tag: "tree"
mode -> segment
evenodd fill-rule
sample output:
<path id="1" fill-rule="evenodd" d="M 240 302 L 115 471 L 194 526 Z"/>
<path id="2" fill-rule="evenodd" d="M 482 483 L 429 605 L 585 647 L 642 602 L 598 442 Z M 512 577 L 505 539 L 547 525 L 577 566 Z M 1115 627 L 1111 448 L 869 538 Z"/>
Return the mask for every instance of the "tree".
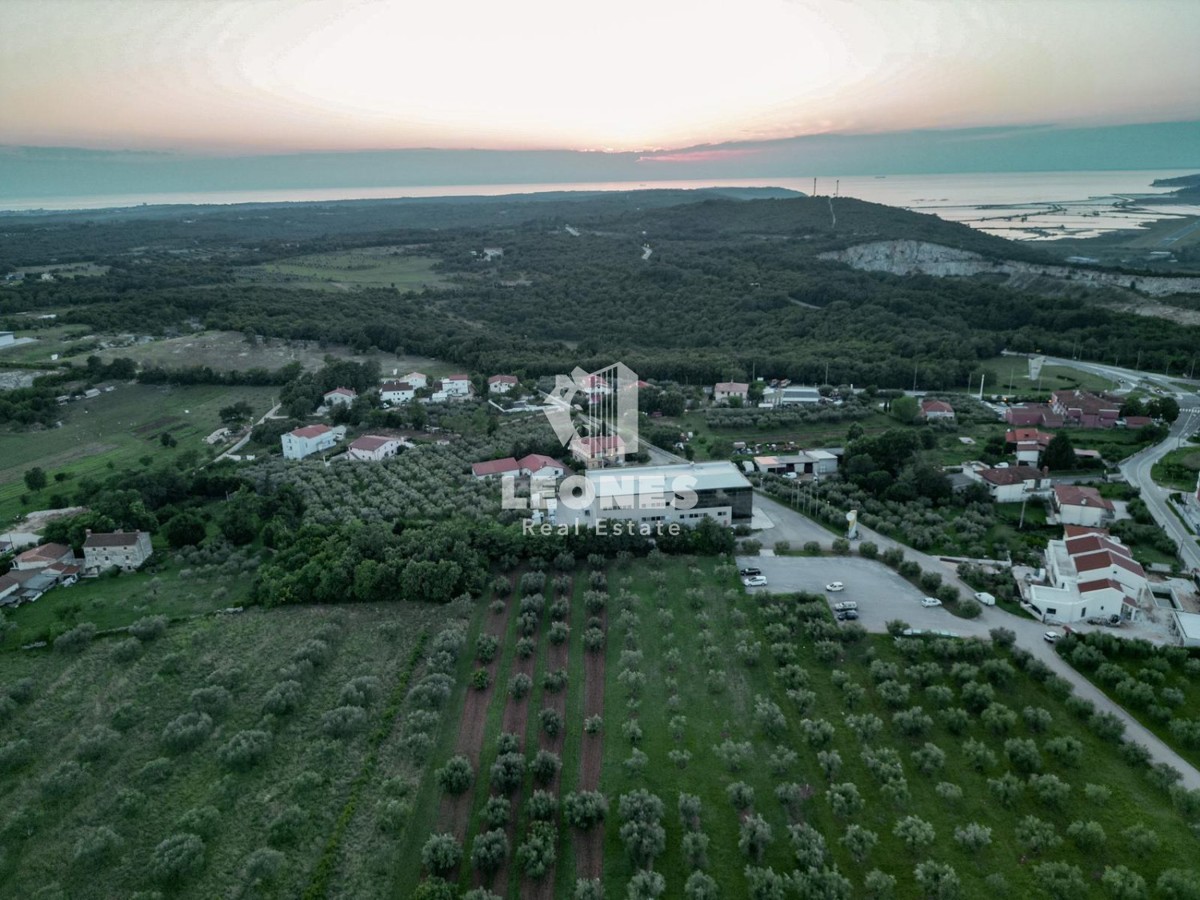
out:
<path id="1" fill-rule="evenodd" d="M 928 860 L 917 865 L 914 869 L 914 877 L 924 896 L 933 900 L 957 900 L 961 895 L 961 883 L 954 869 L 949 865 L 931 860 Z"/>
<path id="2" fill-rule="evenodd" d="M 33 467 L 24 473 L 24 482 L 28 490 L 35 492 L 40 491 L 46 487 L 48 480 L 45 471 L 40 467 Z"/>
<path id="3" fill-rule="evenodd" d="M 810 825 L 806 823 L 789 826 L 788 830 L 797 862 L 798 867 L 803 870 L 817 868 L 824 864 L 827 852 L 826 842 L 822 834 Z"/>
<path id="4" fill-rule="evenodd" d="M 968 851 L 978 851 L 991 844 L 992 829 L 977 822 L 971 822 L 964 826 L 955 827 L 954 840 Z"/>
<path id="5" fill-rule="evenodd" d="M 568 792 L 563 802 L 563 819 L 569 826 L 582 830 L 589 830 L 603 821 L 608 811 L 608 802 L 605 796 L 597 791 Z"/>
<path id="6" fill-rule="evenodd" d="M 556 860 L 556 844 L 557 832 L 553 825 L 544 821 L 535 821 L 531 825 L 524 841 L 517 852 L 517 859 L 526 875 L 537 880 L 544 878 Z"/>
<path id="7" fill-rule="evenodd" d="M 1039 819 L 1031 815 L 1027 815 L 1019 822 L 1015 830 L 1015 835 L 1018 842 L 1027 852 L 1036 854 L 1055 848 L 1061 844 L 1061 839 L 1057 834 L 1053 823 Z"/>
<path id="8" fill-rule="evenodd" d="M 914 815 L 910 815 L 899 820 L 893 830 L 893 834 L 903 842 L 910 852 L 915 852 L 933 843 L 936 837 L 935 831 L 932 825 L 926 821 Z"/>
<path id="9" fill-rule="evenodd" d="M 851 824 L 846 829 L 841 841 L 857 864 L 862 865 L 878 842 L 878 835 L 874 832 L 855 824 Z"/>
<path id="10" fill-rule="evenodd" d="M 421 854 L 422 863 L 429 871 L 439 875 L 448 873 L 459 866 L 462 858 L 462 848 L 453 834 L 449 833 L 431 834 L 422 849 Z"/>
<path id="11" fill-rule="evenodd" d="M 476 836 L 472 844 L 471 859 L 472 866 L 490 877 L 503 863 L 509 852 L 508 840 L 504 830 L 500 829 L 494 829 L 482 833 Z"/>
<path id="12" fill-rule="evenodd" d="M 1035 865 L 1033 870 L 1036 881 L 1045 893 L 1055 900 L 1074 900 L 1088 896 L 1088 886 L 1079 867 L 1063 862 L 1048 862 Z"/>
<path id="13" fill-rule="evenodd" d="M 186 546 L 195 546 L 205 539 L 206 529 L 204 522 L 194 512 L 181 512 L 172 517 L 166 524 L 165 533 L 168 543 L 172 548 L 176 549 Z"/>
<path id="14" fill-rule="evenodd" d="M 1110 897 L 1116 900 L 1146 900 L 1149 895 L 1145 879 L 1140 875 L 1130 870 L 1125 865 L 1119 865 L 1115 867 L 1106 867 L 1101 879 L 1101 883 Z"/>
<path id="15" fill-rule="evenodd" d="M 1073 444 L 1067 432 L 1060 432 L 1052 438 L 1043 454 L 1042 465 L 1053 471 L 1059 471 L 1075 469 L 1077 465 Z"/>
<path id="16" fill-rule="evenodd" d="M 205 846 L 201 837 L 193 833 L 180 833 L 169 837 L 156 846 L 150 861 L 150 873 L 156 880 L 168 883 L 177 883 L 199 872 L 204 863 Z"/>
<path id="17" fill-rule="evenodd" d="M 890 412 L 893 417 L 904 424 L 910 424 L 915 421 L 919 408 L 918 401 L 914 398 L 906 395 L 898 397 L 891 401 Z"/>
<path id="18" fill-rule="evenodd" d="M 469 761 L 465 756 L 457 755 L 448 760 L 445 766 L 435 772 L 435 781 L 443 791 L 449 794 L 456 795 L 461 794 L 467 790 L 473 780 L 473 771 Z"/>

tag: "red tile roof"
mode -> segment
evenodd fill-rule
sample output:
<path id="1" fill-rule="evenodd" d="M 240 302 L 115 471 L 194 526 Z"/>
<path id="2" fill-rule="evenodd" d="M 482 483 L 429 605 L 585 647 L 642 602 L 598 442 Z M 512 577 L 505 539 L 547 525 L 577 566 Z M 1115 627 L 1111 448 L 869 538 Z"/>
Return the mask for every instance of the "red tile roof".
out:
<path id="1" fill-rule="evenodd" d="M 624 450 L 624 442 L 617 434 L 607 436 L 594 436 L 576 438 L 572 445 L 580 445 L 586 452 L 594 453 L 609 450 Z"/>
<path id="2" fill-rule="evenodd" d="M 718 392 L 725 393 L 736 393 L 741 394 L 748 393 L 749 385 L 745 383 L 729 382 L 717 383 L 714 388 L 714 393 Z"/>
<path id="3" fill-rule="evenodd" d="M 1103 579 L 1080 583 L 1078 587 L 1080 593 L 1087 593 L 1110 588 L 1124 593 L 1123 585 L 1111 578 Z"/>
<path id="4" fill-rule="evenodd" d="M 307 426 L 303 426 L 293 430 L 290 434 L 295 437 L 309 439 L 321 436 L 331 430 L 328 426 L 322 425 L 311 425 Z"/>
<path id="5" fill-rule="evenodd" d="M 934 413 L 954 413 L 953 407 L 948 403 L 938 400 L 923 400 L 921 403 L 921 409 L 923 414 Z"/>
<path id="6" fill-rule="evenodd" d="M 1146 416 L 1127 416 L 1124 420 L 1127 427 L 1134 428 L 1139 428 L 1153 424 L 1153 418 Z"/>
<path id="7" fill-rule="evenodd" d="M 1054 494 L 1056 502 L 1059 506 L 1099 507 L 1109 511 L 1114 509 L 1113 504 L 1108 500 L 1102 497 L 1095 488 L 1075 485 L 1054 485 Z"/>
<path id="8" fill-rule="evenodd" d="M 343 387 L 337 387 L 325 393 L 324 396 L 328 397 L 332 395 L 338 395 L 347 396 L 352 398 L 357 397 L 357 392 L 351 389 Z"/>
<path id="9" fill-rule="evenodd" d="M 1116 553 L 1132 560 L 1132 555 L 1127 547 L 1107 535 L 1090 534 L 1069 538 L 1065 542 L 1066 551 L 1072 556 L 1104 550 Z"/>
<path id="10" fill-rule="evenodd" d="M 1027 481 L 1035 481 L 1043 477 L 1043 473 L 1030 466 L 1019 466 L 1004 468 L 988 468 L 980 472 L 980 477 L 991 484 L 999 486 L 1018 484 Z"/>
<path id="11" fill-rule="evenodd" d="M 1109 529 L 1100 527 L 1073 525 L 1069 524 L 1064 526 L 1064 537 L 1068 539 L 1088 534 L 1109 535 Z"/>
<path id="12" fill-rule="evenodd" d="M 472 465 L 472 473 L 478 477 L 509 473 L 516 473 L 520 468 L 515 458 L 510 457 L 506 458 L 476 463 Z"/>
<path id="13" fill-rule="evenodd" d="M 470 377 L 466 374 L 452 374 L 447 376 L 444 380 L 449 381 L 468 381 Z"/>
<path id="14" fill-rule="evenodd" d="M 502 374 L 489 377 L 488 382 L 490 384 L 495 384 L 499 383 L 508 384 L 517 384 L 518 380 L 516 376 L 510 375 L 504 375 Z"/>
<path id="15" fill-rule="evenodd" d="M 1110 551 L 1106 550 L 1080 555 L 1072 555 L 1076 570 L 1081 573 L 1108 568 L 1115 565 L 1144 578 L 1145 572 L 1142 566 L 1135 561 L 1124 556 Z"/>
<path id="16" fill-rule="evenodd" d="M 36 547 L 19 554 L 16 558 L 17 564 L 42 561 L 53 562 L 68 554 L 74 554 L 69 546 L 56 543 L 47 543 Z"/>
<path id="17" fill-rule="evenodd" d="M 375 451 L 389 443 L 398 441 L 398 438 L 370 435 L 366 435 L 358 438 L 349 445 L 351 450 Z"/>
<path id="18" fill-rule="evenodd" d="M 1019 444 L 1029 442 L 1034 442 L 1040 446 L 1044 446 L 1049 443 L 1053 436 L 1048 433 L 1042 432 L 1036 428 L 1017 428 L 1007 431 L 1006 436 L 1006 443 L 1011 444 L 1015 443 Z"/>
<path id="19" fill-rule="evenodd" d="M 543 468 L 550 467 L 556 467 L 565 470 L 567 467 L 562 463 L 551 457 L 539 454 L 530 454 L 518 460 L 518 465 L 522 470 L 537 471 Z"/>
<path id="20" fill-rule="evenodd" d="M 407 382 L 402 381 L 400 382 L 386 382 L 381 385 L 381 392 L 385 393 L 390 392 L 410 392 L 414 390 L 411 384 Z"/>

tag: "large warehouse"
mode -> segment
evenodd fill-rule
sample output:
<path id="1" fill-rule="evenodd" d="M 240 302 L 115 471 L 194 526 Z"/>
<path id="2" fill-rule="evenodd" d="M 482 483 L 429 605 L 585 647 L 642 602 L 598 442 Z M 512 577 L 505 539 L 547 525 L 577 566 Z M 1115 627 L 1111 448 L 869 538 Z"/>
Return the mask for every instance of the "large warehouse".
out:
<path id="1" fill-rule="evenodd" d="M 641 522 L 691 525 L 704 516 L 728 525 L 751 520 L 753 507 L 752 485 L 732 462 L 719 461 L 656 466 L 629 467 L 588 471 L 586 475 L 587 489 L 580 485 L 574 493 L 575 505 L 566 497 L 562 498 L 559 520 L 589 526 L 601 520 L 629 520 Z"/>

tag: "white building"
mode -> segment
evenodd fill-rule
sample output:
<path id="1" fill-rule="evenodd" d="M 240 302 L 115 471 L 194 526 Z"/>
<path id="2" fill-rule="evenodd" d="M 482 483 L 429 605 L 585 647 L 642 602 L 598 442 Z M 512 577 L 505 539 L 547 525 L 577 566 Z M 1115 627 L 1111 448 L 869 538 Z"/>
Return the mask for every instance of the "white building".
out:
<path id="1" fill-rule="evenodd" d="M 132 572 L 150 558 L 153 552 L 149 532 L 94 533 L 88 534 L 83 545 L 84 557 L 84 570 L 88 572 L 101 572 L 113 567 Z"/>
<path id="2" fill-rule="evenodd" d="M 625 444 L 621 437 L 616 435 L 576 437 L 571 441 L 570 448 L 575 458 L 589 466 L 618 465 L 624 463 L 625 455 Z"/>
<path id="3" fill-rule="evenodd" d="M 988 489 L 994 501 L 999 503 L 1012 502 L 1020 502 L 1032 496 L 1043 494 L 1050 489 L 1049 474 L 1047 470 L 1041 470 L 1028 466 L 985 468 L 963 472 L 979 479 Z"/>
<path id="4" fill-rule="evenodd" d="M 517 461 L 520 475 L 536 478 L 562 478 L 569 470 L 565 464 L 553 458 L 539 454 L 530 454 Z"/>
<path id="5" fill-rule="evenodd" d="M 341 387 L 337 387 L 323 395 L 324 404 L 328 407 L 339 404 L 346 405 L 352 404 L 357 397 L 357 392 L 352 389 Z"/>
<path id="6" fill-rule="evenodd" d="M 1112 520 L 1114 511 L 1113 503 L 1101 496 L 1095 488 L 1075 485 L 1064 485 L 1060 484 L 1053 487 L 1053 506 L 1058 515 L 1060 524 L 1096 527 L 1102 527 Z"/>
<path id="7" fill-rule="evenodd" d="M 1107 534 L 1093 533 L 1049 541 L 1046 552 L 1047 572 L 1046 585 L 1034 585 L 1029 588 L 1029 604 L 1042 619 L 1069 623 L 1095 616 L 1122 615 L 1127 618 L 1136 618 L 1138 608 L 1148 598 L 1148 585 L 1144 569 L 1133 558 L 1127 547 Z"/>
<path id="8" fill-rule="evenodd" d="M 486 461 L 472 464 L 472 474 L 478 480 L 507 475 L 515 476 L 520 474 L 520 466 L 515 458 L 510 457 Z"/>
<path id="9" fill-rule="evenodd" d="M 932 399 L 922 399 L 920 406 L 920 417 L 927 421 L 954 421 L 956 416 L 954 410 L 950 404 L 943 401 Z"/>
<path id="10" fill-rule="evenodd" d="M 518 386 L 518 380 L 516 376 L 500 374 L 489 377 L 488 382 L 488 388 L 490 393 L 497 394 L 506 394 Z"/>
<path id="11" fill-rule="evenodd" d="M 576 499 L 583 508 L 573 508 L 565 499 L 559 510 L 559 519 L 593 527 L 600 521 L 623 520 L 652 524 L 674 524 L 695 525 L 701 518 L 711 518 L 724 525 L 731 525 L 736 521 L 748 521 L 753 515 L 753 494 L 751 484 L 731 462 L 703 462 L 674 465 L 629 467 L 618 471 L 593 470 L 585 473 L 590 490 Z"/>
<path id="12" fill-rule="evenodd" d="M 380 392 L 380 401 L 386 406 L 398 405 L 412 400 L 415 396 L 415 386 L 408 382 L 386 382 L 381 385 Z"/>
<path id="13" fill-rule="evenodd" d="M 347 456 L 351 459 L 359 461 L 379 461 L 396 455 L 404 444 L 401 438 L 367 435 L 358 438 L 349 444 L 347 450 Z"/>
<path id="14" fill-rule="evenodd" d="M 1200 647 L 1200 614 L 1177 610 L 1173 610 L 1171 614 L 1170 626 L 1172 631 L 1179 639 L 1182 646 L 1187 647 Z"/>
<path id="15" fill-rule="evenodd" d="M 815 405 L 820 403 L 822 398 L 817 387 L 795 386 L 778 387 L 765 397 L 772 406 L 809 405 Z"/>
<path id="16" fill-rule="evenodd" d="M 312 454 L 332 448 L 340 436 L 337 430 L 324 425 L 311 425 L 301 427 L 281 436 L 283 456 L 287 459 L 300 460 Z"/>
<path id="17" fill-rule="evenodd" d="M 714 402 L 728 401 L 735 398 L 740 399 L 743 403 L 748 401 L 749 384 L 733 382 L 725 382 L 721 383 L 715 383 L 713 391 L 713 398 Z"/>
<path id="18" fill-rule="evenodd" d="M 822 476 L 836 473 L 838 466 L 838 456 L 828 450 L 804 450 L 793 454 L 762 456 L 754 457 L 754 465 L 760 472 L 781 475 L 789 474 Z"/>
<path id="19" fill-rule="evenodd" d="M 63 544 L 46 543 L 25 551 L 15 557 L 13 564 L 13 568 L 19 571 L 27 571 L 44 568 L 56 563 L 73 563 L 75 558 L 74 553 L 71 547 Z"/>
<path id="20" fill-rule="evenodd" d="M 414 371 L 407 374 L 401 380 L 409 384 L 415 389 L 422 389 L 428 386 L 428 377 L 423 373 Z"/>
<path id="21" fill-rule="evenodd" d="M 442 389 L 448 397 L 464 397 L 469 396 L 471 388 L 469 376 L 465 374 L 452 374 L 443 379 L 441 383 Z"/>

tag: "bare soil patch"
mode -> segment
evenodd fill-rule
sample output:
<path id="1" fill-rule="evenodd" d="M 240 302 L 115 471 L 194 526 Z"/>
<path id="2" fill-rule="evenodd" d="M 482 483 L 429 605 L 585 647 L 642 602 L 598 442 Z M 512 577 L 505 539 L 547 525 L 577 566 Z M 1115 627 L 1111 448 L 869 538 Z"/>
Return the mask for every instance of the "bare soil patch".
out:
<path id="1" fill-rule="evenodd" d="M 606 663 L 606 653 L 585 653 L 584 670 L 584 717 L 602 715 L 604 706 Z M 575 833 L 574 844 L 577 863 L 577 876 L 581 878 L 598 878 L 602 876 L 604 828 L 596 827 L 585 833 Z M 581 791 L 598 791 L 603 762 L 603 740 L 601 734 L 584 734 L 582 739 L 579 787 Z M 600 617 L 607 638 L 607 626 L 608 612 L 604 610 Z"/>

